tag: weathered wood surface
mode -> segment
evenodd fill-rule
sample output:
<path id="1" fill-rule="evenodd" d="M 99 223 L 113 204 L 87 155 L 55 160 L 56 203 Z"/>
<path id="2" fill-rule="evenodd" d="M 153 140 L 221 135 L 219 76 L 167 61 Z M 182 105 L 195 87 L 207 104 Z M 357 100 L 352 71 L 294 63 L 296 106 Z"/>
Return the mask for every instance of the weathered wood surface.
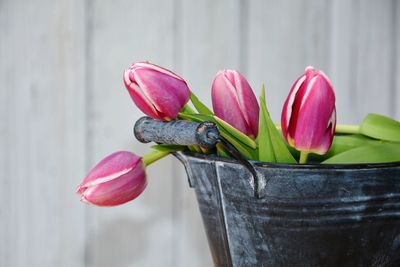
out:
<path id="1" fill-rule="evenodd" d="M 86 171 L 85 160 L 87 155 L 85 145 L 86 138 L 85 103 L 85 42 L 84 34 L 85 16 L 82 1 L 44 1 L 0 1 L 0 45 L 1 143 L 0 158 L 1 166 L 0 189 L 0 266 L 20 267 L 27 266 L 84 266 L 85 242 L 85 207 L 78 202 L 74 192 L 80 178 Z"/>
<path id="2" fill-rule="evenodd" d="M 89 0 L 28 1 L 18 0 L 1 0 L 0 5 L 0 191 L 0 266 L 24 267 L 29 266 L 103 267 L 108 266 L 212 266 L 211 259 L 194 194 L 189 188 L 183 168 L 172 156 L 149 168 L 149 185 L 145 193 L 132 203 L 111 209 L 100 209 L 81 204 L 73 191 L 90 167 L 103 157 L 116 150 L 132 150 L 139 154 L 145 154 L 149 147 L 134 141 L 132 131 L 133 124 L 142 114 L 132 103 L 122 84 L 122 71 L 133 61 L 148 60 L 171 69 L 182 75 L 201 99 L 210 104 L 209 92 L 212 78 L 220 68 L 240 69 L 258 94 L 262 83 L 266 84 L 269 109 L 274 119 L 279 119 L 282 104 L 295 78 L 310 64 L 325 71 L 332 81 L 337 95 L 338 122 L 343 123 L 357 123 L 369 111 L 400 117 L 400 2 L 388 0 L 381 1 L 339 0 L 329 1 L 307 0 L 290 1 L 254 0 L 207 0 L 201 1 L 165 0 L 119 0 L 111 1 Z"/>

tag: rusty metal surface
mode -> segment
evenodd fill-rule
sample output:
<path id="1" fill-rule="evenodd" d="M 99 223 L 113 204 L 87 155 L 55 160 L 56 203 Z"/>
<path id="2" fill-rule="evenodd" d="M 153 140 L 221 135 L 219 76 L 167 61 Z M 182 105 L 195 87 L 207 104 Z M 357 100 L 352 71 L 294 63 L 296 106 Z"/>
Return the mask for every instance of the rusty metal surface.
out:
<path id="1" fill-rule="evenodd" d="M 186 153 L 175 154 L 185 166 L 191 187 L 195 190 L 214 262 L 216 266 L 362 266 L 400 266 L 400 163 L 347 165 L 299 165 L 254 163 L 258 171 L 264 174 L 268 179 L 263 198 L 255 198 L 251 174 L 241 165 L 230 159 Z"/>

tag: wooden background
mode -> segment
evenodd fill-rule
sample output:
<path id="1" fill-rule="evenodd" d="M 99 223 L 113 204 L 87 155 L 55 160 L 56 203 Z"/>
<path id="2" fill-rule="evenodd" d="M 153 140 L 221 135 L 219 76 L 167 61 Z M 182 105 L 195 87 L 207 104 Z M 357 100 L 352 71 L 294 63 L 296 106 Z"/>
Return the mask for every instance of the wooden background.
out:
<path id="1" fill-rule="evenodd" d="M 0 267 L 49 267 L 170 266 L 183 267 L 212 266 L 194 195 L 188 186 L 183 168 L 174 158 L 170 157 L 149 168 L 149 186 L 142 196 L 132 203 L 116 208 L 94 208 L 81 203 L 73 192 L 88 170 L 104 156 L 116 150 L 131 150 L 143 155 L 149 149 L 134 140 L 132 133 L 133 122 L 143 115 L 135 108 L 122 83 L 122 72 L 133 61 L 148 60 L 175 71 L 186 79 L 192 90 L 208 103 L 211 80 L 218 70 L 224 68 L 237 68 L 246 76 L 258 95 L 263 80 L 267 88 L 267 99 L 273 118 L 278 119 L 283 102 L 293 82 L 309 64 L 321 69 L 331 78 L 336 91 L 339 123 L 358 123 L 367 112 L 376 112 L 400 118 L 400 2 L 388 0 L 374 1 L 341 0 L 327 1 L 287 0 L 283 1 L 249 0 L 108 0 L 0 0 L 0 242 Z"/>

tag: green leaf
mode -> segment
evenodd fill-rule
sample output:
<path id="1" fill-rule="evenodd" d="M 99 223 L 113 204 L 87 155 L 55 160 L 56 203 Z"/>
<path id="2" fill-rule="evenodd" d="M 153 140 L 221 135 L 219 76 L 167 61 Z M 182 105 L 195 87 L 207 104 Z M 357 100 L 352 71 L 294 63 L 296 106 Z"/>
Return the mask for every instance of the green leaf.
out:
<path id="1" fill-rule="evenodd" d="M 344 152 L 351 149 L 362 146 L 378 144 L 382 143 L 382 141 L 376 140 L 360 134 L 354 135 L 335 135 L 333 141 L 332 146 L 325 155 L 310 154 L 310 159 L 316 161 L 323 161 L 336 155 Z"/>
<path id="2" fill-rule="evenodd" d="M 337 135 L 339 136 L 334 136 L 333 143 L 327 154 L 328 158 L 333 156 L 354 148 L 367 145 L 371 145 L 381 143 L 381 141 L 379 141 L 366 137 L 362 135 Z"/>
<path id="3" fill-rule="evenodd" d="M 254 153 L 251 152 L 256 151 L 244 145 L 239 141 L 237 140 L 232 136 L 223 131 L 220 132 L 220 133 L 223 138 L 224 138 L 236 148 L 245 158 L 250 159 L 255 159 Z"/>
<path id="4" fill-rule="evenodd" d="M 216 146 L 217 151 L 217 155 L 223 157 L 228 157 L 229 159 L 230 155 L 229 152 L 227 152 L 225 148 L 219 143 L 217 143 Z"/>
<path id="5" fill-rule="evenodd" d="M 257 139 L 259 148 L 259 159 L 262 161 L 276 162 L 283 163 L 297 163 L 287 147 L 286 143 L 270 117 L 269 113 L 266 106 L 265 91 L 264 85 L 263 84 L 260 99 L 259 135 Z"/>
<path id="6" fill-rule="evenodd" d="M 209 115 L 213 115 L 213 113 L 205 104 L 204 105 L 192 91 L 190 97 L 190 98 L 193 105 L 200 114 Z"/>
<path id="7" fill-rule="evenodd" d="M 350 125 L 342 124 L 338 124 L 336 125 L 335 134 L 359 134 L 360 132 L 360 126 L 358 125 Z"/>
<path id="8" fill-rule="evenodd" d="M 227 132 L 241 142 L 245 144 L 254 149 L 258 146 L 257 145 L 255 141 L 232 126 L 228 123 L 221 119 L 216 116 L 214 116 L 215 121 L 219 127 L 223 129 Z"/>
<path id="9" fill-rule="evenodd" d="M 188 114 L 195 113 L 195 111 L 187 104 L 185 104 L 181 111 L 181 113 Z"/>
<path id="10" fill-rule="evenodd" d="M 151 146 L 151 148 L 158 151 L 173 152 L 178 151 L 182 151 L 186 149 L 186 147 L 185 146 L 177 145 L 162 144 L 159 144 Z"/>
<path id="11" fill-rule="evenodd" d="M 282 163 L 297 163 L 296 161 L 288 149 L 285 141 L 282 136 L 278 131 L 275 126 L 271 118 L 268 115 L 267 120 L 267 125 L 270 136 L 271 141 L 273 146 L 274 152 L 277 162 Z"/>
<path id="12" fill-rule="evenodd" d="M 250 144 L 247 140 L 247 143 L 242 142 L 243 138 L 237 138 L 239 135 L 227 130 L 226 129 L 227 126 L 223 127 L 216 119 L 216 117 L 208 115 L 200 114 L 184 114 L 180 113 L 179 116 L 180 118 L 197 122 L 211 121 L 216 123 L 222 137 L 223 137 L 235 147 L 242 155 L 248 159 L 257 159 L 256 149 L 253 149 L 254 145 L 250 146 Z M 251 138 L 251 142 L 255 143 Z M 239 133 L 243 135 L 240 131 Z M 250 138 L 244 135 L 245 137 Z M 231 127 L 233 126 L 228 125 Z"/>
<path id="13" fill-rule="evenodd" d="M 264 93 L 265 95 L 264 88 L 264 84 L 263 86 L 260 98 L 259 124 L 258 136 L 257 137 L 257 142 L 259 150 L 259 159 L 260 161 L 269 162 L 277 162 L 275 156 L 274 151 L 270 137 L 268 127 L 266 122 L 267 120 L 268 114 L 265 107 L 265 100 Z"/>
<path id="14" fill-rule="evenodd" d="M 201 148 L 197 145 L 190 145 L 189 144 L 188 149 L 192 152 L 202 153 L 202 152 Z"/>
<path id="15" fill-rule="evenodd" d="M 400 122 L 393 119 L 392 118 L 377 114 L 368 114 L 362 123 L 360 127 L 360 133 L 373 138 L 389 141 L 400 142 Z"/>
<path id="16" fill-rule="evenodd" d="M 322 162 L 324 164 L 329 164 L 366 163 L 376 163 L 395 162 L 400 161 L 400 143 L 390 143 L 381 143 L 372 145 L 368 145 L 354 148 L 344 152 L 336 155 Z"/>
<path id="17" fill-rule="evenodd" d="M 211 115 L 197 114 L 193 114 L 179 113 L 179 118 L 186 120 L 194 121 L 197 122 L 201 122 L 210 121 L 215 122 L 215 120 L 213 116 Z"/>
<path id="18" fill-rule="evenodd" d="M 170 152 L 168 151 L 161 151 L 155 150 L 143 156 L 142 159 L 144 166 L 146 166 L 146 167 L 155 162 L 159 160 L 168 155 L 169 155 Z"/>

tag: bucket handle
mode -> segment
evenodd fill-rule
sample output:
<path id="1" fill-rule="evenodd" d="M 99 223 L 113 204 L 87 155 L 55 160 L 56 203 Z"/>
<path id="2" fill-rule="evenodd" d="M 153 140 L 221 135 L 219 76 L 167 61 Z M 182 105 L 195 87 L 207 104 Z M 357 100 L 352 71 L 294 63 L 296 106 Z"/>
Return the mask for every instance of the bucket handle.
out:
<path id="1" fill-rule="evenodd" d="M 217 126 L 212 122 L 207 122 L 199 123 L 190 121 L 178 120 L 167 122 L 154 119 L 147 117 L 142 117 L 135 123 L 134 130 L 134 134 L 137 140 L 143 143 L 154 142 L 164 144 L 189 146 L 187 145 L 198 145 L 205 148 L 214 148 L 220 136 Z"/>
<path id="2" fill-rule="evenodd" d="M 199 123 L 190 121 L 178 120 L 167 122 L 158 120 L 148 117 L 142 117 L 135 123 L 134 130 L 134 134 L 137 140 L 143 143 L 154 142 L 163 144 L 180 145 L 186 146 L 193 145 L 198 145 L 205 148 L 214 148 L 218 142 L 253 175 L 254 193 L 257 198 L 262 198 L 265 194 L 265 187 L 267 182 L 263 174 L 257 171 L 253 164 L 249 161 L 229 142 L 221 136 L 215 123 L 210 121 Z"/>

